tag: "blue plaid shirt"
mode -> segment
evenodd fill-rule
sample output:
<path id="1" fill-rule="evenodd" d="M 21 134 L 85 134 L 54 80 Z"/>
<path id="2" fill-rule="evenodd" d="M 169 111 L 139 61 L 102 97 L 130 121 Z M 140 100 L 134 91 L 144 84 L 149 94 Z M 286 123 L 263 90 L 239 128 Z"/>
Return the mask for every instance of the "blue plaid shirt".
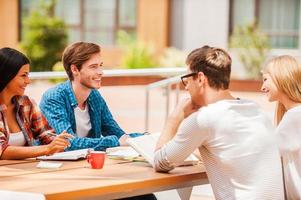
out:
<path id="1" fill-rule="evenodd" d="M 119 146 L 119 142 L 118 140 L 125 132 L 121 129 L 113 118 L 111 113 L 108 108 L 105 101 L 97 90 L 93 89 L 90 94 L 87 100 L 87 104 L 89 107 L 89 114 L 92 128 L 89 132 L 88 136 L 84 138 L 76 137 L 70 140 L 71 146 L 67 150 L 73 150 L 87 148 L 94 148 L 94 150 L 104 150 L 109 147 Z M 76 124 L 74 112 L 74 108 L 78 106 L 72 87 L 70 80 L 60 84 L 55 87 L 50 89 L 43 94 L 40 104 L 41 110 L 51 126 L 56 132 L 58 134 L 65 130 L 70 134 L 76 136 Z"/>

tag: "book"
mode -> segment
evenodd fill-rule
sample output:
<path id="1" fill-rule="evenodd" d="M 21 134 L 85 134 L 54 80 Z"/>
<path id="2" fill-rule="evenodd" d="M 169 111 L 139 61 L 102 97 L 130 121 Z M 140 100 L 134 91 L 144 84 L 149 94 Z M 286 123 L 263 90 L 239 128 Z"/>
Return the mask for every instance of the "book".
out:
<path id="1" fill-rule="evenodd" d="M 130 146 L 121 146 L 117 147 L 107 148 L 106 151 L 108 157 L 113 159 L 128 160 L 132 160 L 136 159 L 140 157 L 139 153 L 136 151 Z"/>
<path id="2" fill-rule="evenodd" d="M 155 149 L 157 142 L 160 136 L 160 133 L 156 133 L 152 134 L 147 134 L 139 137 L 133 138 L 129 138 L 126 140 L 128 144 L 134 148 L 141 156 L 145 158 L 145 160 L 149 163 L 154 167 L 154 163 Z M 190 155 L 190 156 L 181 163 L 177 164 L 179 166 L 193 165 L 198 163 L 199 161 L 199 159 L 193 154 Z"/>
<path id="3" fill-rule="evenodd" d="M 36 158 L 39 160 L 61 160 L 72 161 L 77 160 L 84 159 L 86 158 L 88 154 L 91 149 L 82 149 L 78 150 L 69 151 L 65 152 L 55 153 L 53 155 L 45 156 L 40 156 Z"/>

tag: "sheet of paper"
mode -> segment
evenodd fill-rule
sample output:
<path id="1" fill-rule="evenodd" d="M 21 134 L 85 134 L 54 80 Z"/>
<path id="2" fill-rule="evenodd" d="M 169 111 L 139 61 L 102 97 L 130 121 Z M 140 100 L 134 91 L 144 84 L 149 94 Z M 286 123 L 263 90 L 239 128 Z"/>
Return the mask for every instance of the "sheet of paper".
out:
<path id="1" fill-rule="evenodd" d="M 62 163 L 56 162 L 50 162 L 44 161 L 40 161 L 36 167 L 39 168 L 52 169 L 56 169 L 61 167 L 62 165 Z"/>
<path id="2" fill-rule="evenodd" d="M 45 200 L 45 198 L 43 194 L 32 193 L 18 192 L 4 190 L 0 190 L 0 199 L 7 200 Z"/>

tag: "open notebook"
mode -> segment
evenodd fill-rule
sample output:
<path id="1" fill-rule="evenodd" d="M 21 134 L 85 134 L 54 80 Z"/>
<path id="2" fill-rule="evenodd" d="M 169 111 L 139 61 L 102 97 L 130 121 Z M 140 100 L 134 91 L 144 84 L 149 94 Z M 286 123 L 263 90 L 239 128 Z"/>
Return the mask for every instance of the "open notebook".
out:
<path id="1" fill-rule="evenodd" d="M 154 162 L 155 150 L 156 145 L 160 135 L 160 133 L 153 133 L 155 134 L 151 134 L 140 136 L 141 137 L 131 138 L 127 139 L 128 144 L 134 148 L 141 156 L 145 158 L 145 160 L 149 162 L 152 166 L 154 166 Z M 180 165 L 191 165 L 195 164 L 199 162 L 199 160 L 195 155 L 191 154 L 184 162 L 179 164 Z"/>
<path id="2" fill-rule="evenodd" d="M 69 161 L 76 160 L 84 159 L 86 158 L 88 154 L 90 149 L 83 149 L 79 150 L 76 150 L 64 152 L 56 153 L 52 155 L 48 156 L 40 156 L 36 158 L 39 160 L 71 160 Z"/>

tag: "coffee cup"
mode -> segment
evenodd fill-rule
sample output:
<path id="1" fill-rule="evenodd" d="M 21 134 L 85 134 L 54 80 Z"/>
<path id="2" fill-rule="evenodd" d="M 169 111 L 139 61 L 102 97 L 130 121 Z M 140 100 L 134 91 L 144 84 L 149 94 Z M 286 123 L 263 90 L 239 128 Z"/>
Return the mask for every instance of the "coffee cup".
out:
<path id="1" fill-rule="evenodd" d="M 87 156 L 87 162 L 90 163 L 92 169 L 102 169 L 104 164 L 105 158 L 105 152 L 103 151 L 90 151 L 88 155 Z"/>

